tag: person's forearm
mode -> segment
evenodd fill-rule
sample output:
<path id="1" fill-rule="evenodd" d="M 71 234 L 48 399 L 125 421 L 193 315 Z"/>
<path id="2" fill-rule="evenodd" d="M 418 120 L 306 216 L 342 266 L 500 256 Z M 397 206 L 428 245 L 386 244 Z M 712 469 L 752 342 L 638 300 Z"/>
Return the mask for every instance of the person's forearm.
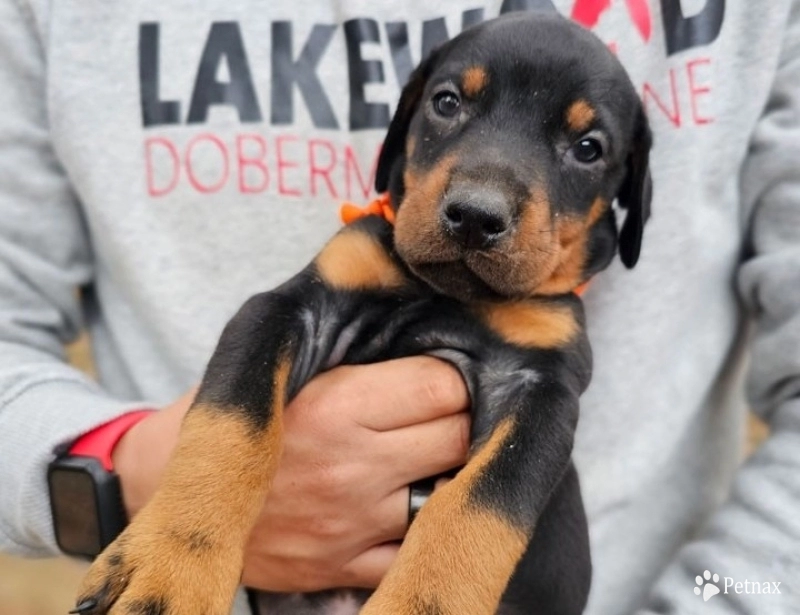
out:
<path id="1" fill-rule="evenodd" d="M 12 344 L 0 343 L 0 437 L 0 551 L 29 555 L 52 555 L 58 553 L 54 538 L 46 484 L 46 468 L 57 447 L 71 442 L 83 433 L 129 410 L 142 407 L 141 403 L 124 402 L 111 398 L 78 371 L 42 353 L 39 362 L 31 360 L 35 351 L 14 349 Z M 19 361 L 24 354 L 26 362 Z"/>
<path id="2" fill-rule="evenodd" d="M 744 465 L 737 476 L 730 501 L 719 510 L 700 537 L 685 546 L 657 585 L 646 609 L 639 615 L 734 615 L 771 615 L 800 613 L 800 399 L 784 404 L 772 419 L 777 430 Z"/>

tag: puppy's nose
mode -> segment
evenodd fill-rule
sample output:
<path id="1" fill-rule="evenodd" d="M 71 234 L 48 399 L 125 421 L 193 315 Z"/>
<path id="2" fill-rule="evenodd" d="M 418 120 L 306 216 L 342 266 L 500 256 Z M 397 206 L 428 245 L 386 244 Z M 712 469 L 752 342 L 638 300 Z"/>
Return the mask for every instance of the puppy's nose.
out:
<path id="1" fill-rule="evenodd" d="M 504 235 L 511 225 L 512 219 L 510 210 L 502 197 L 492 195 L 488 198 L 484 194 L 484 198 L 454 199 L 446 201 L 442 210 L 442 223 L 445 230 L 454 240 L 467 249 L 485 249 L 491 247 Z"/>

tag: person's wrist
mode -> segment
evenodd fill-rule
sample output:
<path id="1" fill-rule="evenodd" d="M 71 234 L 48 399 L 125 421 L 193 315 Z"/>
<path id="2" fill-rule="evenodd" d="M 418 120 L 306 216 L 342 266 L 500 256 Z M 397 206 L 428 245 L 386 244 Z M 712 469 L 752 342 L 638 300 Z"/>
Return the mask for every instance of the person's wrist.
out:
<path id="1" fill-rule="evenodd" d="M 122 436 L 112 451 L 112 458 L 114 470 L 119 477 L 122 491 L 123 502 L 129 519 L 133 518 L 149 498 L 146 473 L 147 456 L 143 454 L 141 443 L 144 439 L 139 435 L 143 431 L 147 432 L 147 423 L 156 417 L 156 412 L 135 424 Z"/>
<path id="2" fill-rule="evenodd" d="M 153 496 L 159 481 L 177 441 L 181 421 L 190 404 L 182 398 L 173 404 L 151 414 L 135 424 L 119 439 L 111 454 L 114 470 L 120 478 L 124 506 L 129 519 L 133 518 Z"/>

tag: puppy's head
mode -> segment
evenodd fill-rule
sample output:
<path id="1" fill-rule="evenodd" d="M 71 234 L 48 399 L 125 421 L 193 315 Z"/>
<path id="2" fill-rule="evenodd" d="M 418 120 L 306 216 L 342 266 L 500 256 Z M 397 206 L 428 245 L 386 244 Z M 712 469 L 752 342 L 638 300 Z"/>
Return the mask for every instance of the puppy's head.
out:
<path id="1" fill-rule="evenodd" d="M 632 268 L 638 259 L 644 224 L 649 214 L 651 186 L 648 164 L 651 136 L 642 105 L 624 69 L 598 38 L 562 17 L 532 13 L 514 13 L 472 28 L 441 47 L 416 69 L 404 89 L 378 163 L 376 187 L 379 192 L 389 190 L 396 211 L 395 248 L 413 272 L 441 292 L 463 300 L 567 293 L 608 265 L 618 247 L 624 265 Z M 628 211 L 618 235 L 612 203 L 616 200 Z"/>

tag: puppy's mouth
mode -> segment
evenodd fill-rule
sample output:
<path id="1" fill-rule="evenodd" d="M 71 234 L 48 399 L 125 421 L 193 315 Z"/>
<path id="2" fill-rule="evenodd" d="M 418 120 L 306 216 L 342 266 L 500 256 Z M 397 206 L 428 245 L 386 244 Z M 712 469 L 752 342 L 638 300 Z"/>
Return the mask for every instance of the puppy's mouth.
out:
<path id="1" fill-rule="evenodd" d="M 410 264 L 411 269 L 421 278 L 442 294 L 464 301 L 487 300 L 503 298 L 504 294 L 497 290 L 486 280 L 470 268 L 465 260 L 456 260 L 448 262 L 436 262 L 416 264 Z"/>
<path id="2" fill-rule="evenodd" d="M 443 235 L 439 235 L 439 241 L 424 244 L 418 243 L 412 246 L 402 245 L 397 246 L 401 256 L 414 273 L 438 292 L 462 301 L 491 300 L 507 298 L 519 298 L 527 296 L 552 273 L 553 266 L 549 250 L 543 248 L 544 262 L 536 263 L 529 253 L 515 244 L 513 236 L 501 245 L 488 250 L 465 250 Z"/>

